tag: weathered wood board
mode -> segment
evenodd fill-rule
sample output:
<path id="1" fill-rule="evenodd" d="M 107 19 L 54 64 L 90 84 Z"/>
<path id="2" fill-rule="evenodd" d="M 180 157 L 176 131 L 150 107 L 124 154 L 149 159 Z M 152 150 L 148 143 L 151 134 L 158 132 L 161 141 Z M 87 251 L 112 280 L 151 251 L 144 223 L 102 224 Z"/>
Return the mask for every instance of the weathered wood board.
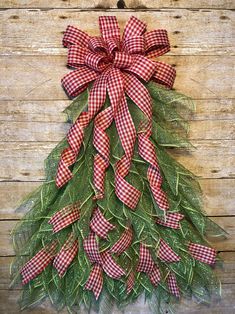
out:
<path id="1" fill-rule="evenodd" d="M 14 254 L 10 239 L 10 232 L 24 212 L 14 212 L 23 197 L 40 185 L 44 178 L 43 161 L 56 144 L 64 137 L 69 126 L 65 124 L 66 116 L 63 111 L 70 102 L 61 87 L 60 82 L 61 77 L 70 70 L 66 68 L 66 49 L 62 47 L 61 41 L 64 30 L 68 24 L 76 25 L 94 36 L 98 34 L 98 15 L 116 15 L 123 29 L 126 20 L 133 14 L 148 23 L 148 29 L 167 28 L 171 44 L 171 52 L 159 59 L 174 65 L 177 71 L 175 89 L 192 97 L 196 104 L 196 111 L 190 118 L 190 131 L 189 136 L 196 149 L 188 151 L 174 150 L 170 152 L 176 159 L 197 175 L 204 193 L 204 204 L 208 215 L 229 232 L 228 240 L 219 240 L 214 244 L 224 261 L 224 269 L 215 269 L 222 281 L 223 293 L 223 301 L 213 304 L 210 308 L 185 300 L 175 308 L 177 313 L 201 314 L 205 313 L 228 314 L 235 312 L 234 296 L 235 292 L 235 169 L 235 126 L 234 85 L 234 27 L 233 23 L 235 3 L 230 0 L 213 1 L 203 0 L 196 1 L 188 0 L 162 0 L 158 1 L 132 0 L 121 1 L 107 0 L 59 0 L 45 1 L 5 0 L 0 2 L 0 30 L 1 36 L 0 55 L 0 176 L 0 313 L 14 314 L 21 313 L 17 301 L 20 291 L 16 289 L 9 291 L 9 266 Z M 47 314 L 56 313 L 48 301 L 36 308 L 24 311 L 24 313 Z M 142 299 L 124 313 L 147 314 L 147 307 Z M 113 313 L 121 313 L 116 309 Z"/>

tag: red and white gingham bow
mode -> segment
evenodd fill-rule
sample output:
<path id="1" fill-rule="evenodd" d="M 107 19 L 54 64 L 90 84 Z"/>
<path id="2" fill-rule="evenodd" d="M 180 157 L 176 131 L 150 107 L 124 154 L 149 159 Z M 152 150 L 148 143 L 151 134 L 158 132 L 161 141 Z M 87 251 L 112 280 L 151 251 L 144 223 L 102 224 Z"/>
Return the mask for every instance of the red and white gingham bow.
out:
<path id="1" fill-rule="evenodd" d="M 167 210 L 169 206 L 166 196 L 161 188 L 162 180 L 153 144 L 149 139 L 151 132 L 151 121 L 152 117 L 151 100 L 149 93 L 140 80 L 147 82 L 152 80 L 168 88 L 172 88 L 176 73 L 173 67 L 163 62 L 150 60 L 150 58 L 160 56 L 169 51 L 170 47 L 166 30 L 160 29 L 146 32 L 146 24 L 132 16 L 125 27 L 122 39 L 120 39 L 120 32 L 116 16 L 100 16 L 99 22 L 101 37 L 92 37 L 80 30 L 72 26 L 68 26 L 64 35 L 63 42 L 64 46 L 68 48 L 68 65 L 76 69 L 63 77 L 62 83 L 67 93 L 71 96 L 77 96 L 88 87 L 89 82 L 95 81 L 89 93 L 88 108 L 86 112 L 82 112 L 67 134 L 68 147 L 62 152 L 57 172 L 56 183 L 59 188 L 72 178 L 72 173 L 69 167 L 74 164 L 82 143 L 84 134 L 84 129 L 94 117 L 94 136 L 93 143 L 97 151 L 94 161 L 94 185 L 96 189 L 96 198 L 102 198 L 104 194 L 104 185 L 105 171 L 109 165 L 109 139 L 105 132 L 114 119 L 124 152 L 123 156 L 115 165 L 115 192 L 118 198 L 133 210 L 139 201 L 140 191 L 125 180 L 130 168 L 136 136 L 136 130 L 128 109 L 125 93 L 126 93 L 143 112 L 147 119 L 144 129 L 138 132 L 138 148 L 140 156 L 150 164 L 147 175 L 153 195 L 160 209 Z M 107 92 L 110 102 L 110 106 L 104 110 L 100 111 L 106 99 Z"/>

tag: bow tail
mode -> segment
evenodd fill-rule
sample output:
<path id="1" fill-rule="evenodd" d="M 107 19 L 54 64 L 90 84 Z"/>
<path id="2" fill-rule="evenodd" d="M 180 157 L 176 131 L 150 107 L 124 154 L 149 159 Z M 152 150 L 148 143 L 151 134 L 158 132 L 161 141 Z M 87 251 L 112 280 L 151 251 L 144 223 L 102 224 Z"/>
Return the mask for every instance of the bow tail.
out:
<path id="1" fill-rule="evenodd" d="M 103 105 L 105 101 L 106 97 L 106 84 L 108 69 L 98 77 L 93 85 L 89 94 L 88 105 L 88 111 L 82 112 L 76 121 L 72 126 L 69 131 L 67 135 L 67 139 L 69 146 L 62 152 L 57 171 L 56 182 L 57 187 L 62 187 L 66 183 L 72 178 L 72 173 L 69 167 L 75 163 L 76 159 L 81 147 L 84 135 L 84 130 L 88 125 L 95 115 L 100 109 Z M 96 79 L 92 77 L 91 81 Z M 82 81 L 82 78 L 79 79 Z"/>
<path id="2" fill-rule="evenodd" d="M 96 189 L 96 194 L 94 198 L 99 199 L 103 198 L 104 194 L 104 188 L 105 172 L 109 165 L 110 145 L 110 141 L 108 136 L 105 131 L 111 124 L 113 120 L 113 114 L 112 107 L 110 106 L 99 113 L 95 119 L 94 126 L 94 133 L 93 144 L 98 152 L 94 158 L 94 175 L 93 179 L 94 185 Z"/>
<path id="3" fill-rule="evenodd" d="M 165 210 L 169 209 L 168 201 L 165 192 L 161 189 L 162 180 L 153 143 L 151 142 L 149 138 L 151 134 L 151 121 L 152 117 L 151 98 L 148 91 L 140 81 L 135 77 L 131 75 L 125 74 L 125 79 L 126 83 L 125 86 L 127 95 L 132 99 L 135 104 L 139 107 L 146 116 L 148 120 L 145 126 L 144 124 L 140 127 L 145 128 L 138 136 L 138 149 L 140 156 L 150 164 L 148 170 L 147 175 L 151 190 L 153 194 L 155 200 L 160 209 Z"/>
<path id="4" fill-rule="evenodd" d="M 113 68 L 110 74 L 108 85 L 108 92 L 111 105 L 112 106 L 115 123 L 120 140 L 125 153 L 125 155 L 116 163 L 115 168 L 115 192 L 117 196 L 124 204 L 133 209 L 137 206 L 141 192 L 125 180 L 125 178 L 129 172 L 131 161 L 133 154 L 134 147 L 136 135 L 135 127 L 128 109 L 126 98 L 124 90 L 124 79 L 120 70 L 116 68 Z"/>

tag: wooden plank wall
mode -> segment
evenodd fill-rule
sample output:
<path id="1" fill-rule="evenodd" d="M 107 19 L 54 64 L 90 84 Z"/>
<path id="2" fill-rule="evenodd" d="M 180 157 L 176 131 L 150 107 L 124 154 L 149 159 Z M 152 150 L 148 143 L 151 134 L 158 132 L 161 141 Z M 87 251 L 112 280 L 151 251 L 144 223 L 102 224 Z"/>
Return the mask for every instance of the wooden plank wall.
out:
<path id="1" fill-rule="evenodd" d="M 175 152 L 175 157 L 187 167 L 198 175 L 204 192 L 205 209 L 210 217 L 230 233 L 229 240 L 214 244 L 225 261 L 223 269 L 216 269 L 223 283 L 223 300 L 209 308 L 184 300 L 177 308 L 177 313 L 235 313 L 235 196 L 234 121 L 235 117 L 233 80 L 234 68 L 234 60 L 232 19 L 235 2 L 231 0 L 148 0 L 128 0 L 124 1 L 104 0 L 30 0 L 2 0 L 0 4 L 1 34 L 0 61 L 0 135 L 0 263 L 1 280 L 0 285 L 0 313 L 21 313 L 17 304 L 18 290 L 8 290 L 9 280 L 8 275 L 10 262 L 14 253 L 10 242 L 9 233 L 22 214 L 13 212 L 22 198 L 37 187 L 44 178 L 43 161 L 51 150 L 67 131 L 65 116 L 62 112 L 69 102 L 60 84 L 60 79 L 66 72 L 66 49 L 62 48 L 61 41 L 63 32 L 68 24 L 76 25 L 92 34 L 98 34 L 98 15 L 117 15 L 122 28 L 132 13 L 148 23 L 148 29 L 167 28 L 173 50 L 161 59 L 175 65 L 177 72 L 176 89 L 194 98 L 198 109 L 192 118 L 190 137 L 197 150 L 190 152 Z M 26 311 L 24 313 L 56 313 L 47 302 L 35 309 Z M 138 304 L 129 308 L 125 313 L 148 313 L 141 299 Z"/>

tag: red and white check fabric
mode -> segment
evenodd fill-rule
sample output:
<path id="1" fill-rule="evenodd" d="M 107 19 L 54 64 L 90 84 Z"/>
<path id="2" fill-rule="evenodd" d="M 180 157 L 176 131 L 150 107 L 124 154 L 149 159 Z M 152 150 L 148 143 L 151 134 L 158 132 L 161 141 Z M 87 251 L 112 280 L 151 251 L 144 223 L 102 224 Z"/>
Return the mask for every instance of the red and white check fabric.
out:
<path id="1" fill-rule="evenodd" d="M 59 276 L 62 277 L 73 260 L 77 254 L 78 250 L 78 240 L 74 238 L 74 234 L 72 233 L 71 233 L 68 238 L 64 245 L 62 247 L 58 254 L 55 257 L 53 262 L 53 266 L 57 269 Z"/>
<path id="2" fill-rule="evenodd" d="M 166 242 L 162 239 L 160 239 L 160 245 L 158 253 L 158 257 L 161 261 L 168 262 L 176 262 L 180 260 L 180 256 L 177 255 Z"/>
<path id="3" fill-rule="evenodd" d="M 125 271 L 116 263 L 111 255 L 108 251 L 106 251 L 102 253 L 102 261 L 103 259 L 102 265 L 103 269 L 109 277 L 116 279 L 122 277 L 120 276 L 125 275 Z"/>
<path id="4" fill-rule="evenodd" d="M 92 219 L 90 223 L 90 227 L 93 232 L 100 237 L 106 239 L 107 237 L 107 233 L 111 230 L 115 228 L 115 225 L 113 225 L 109 222 L 107 220 L 101 212 L 99 208 L 97 207 L 93 215 Z"/>
<path id="5" fill-rule="evenodd" d="M 152 80 L 171 88 L 175 77 L 175 69 L 162 62 L 158 62 L 148 59 L 154 56 L 159 56 L 170 50 L 167 32 L 161 29 L 146 33 L 146 24 L 132 16 L 126 25 L 122 38 L 120 40 L 120 32 L 116 16 L 101 16 L 99 22 L 101 37 L 92 37 L 72 26 L 68 26 L 63 41 L 64 46 L 69 47 L 68 64 L 76 69 L 69 73 L 62 79 L 62 83 L 67 93 L 71 96 L 76 96 L 86 89 L 90 81 L 95 81 L 88 100 L 88 111 L 82 113 L 69 132 L 67 137 L 69 146 L 62 154 L 58 167 L 56 182 L 57 186 L 61 187 L 72 178 L 72 171 L 68 168 L 74 164 L 80 149 L 84 134 L 84 129 L 100 110 L 105 101 L 107 91 L 109 96 L 111 108 L 105 110 L 95 119 L 94 136 L 94 144 L 97 150 L 97 154 L 94 160 L 94 184 L 97 190 L 97 199 L 104 196 L 104 181 L 105 171 L 109 164 L 109 141 L 105 133 L 106 129 L 114 119 L 125 154 L 117 163 L 115 167 L 115 193 L 122 202 L 132 209 L 136 207 L 141 193 L 125 180 L 130 168 L 136 136 L 135 128 L 127 106 L 125 92 L 128 94 L 126 87 L 126 75 L 133 77 L 135 81 L 129 80 L 128 91 L 135 90 L 132 94 L 132 98 L 139 99 L 142 94 L 138 92 L 142 84 L 139 79 L 146 81 Z M 159 169 L 150 163 L 148 176 L 153 194 L 162 209 L 167 209 L 168 206 L 165 195 L 160 186 L 161 179 Z M 147 153 L 150 144 L 147 140 L 151 133 L 146 132 L 139 141 L 139 146 L 146 145 L 140 149 L 145 160 L 153 159 L 156 165 L 156 156 L 150 156 L 152 151 Z M 146 92 L 148 104 L 144 106 L 144 112 L 148 114 L 149 121 L 151 121 L 151 104 L 148 100 L 149 96 Z M 144 100 L 136 105 L 144 105 Z M 138 80 L 138 88 L 135 87 Z"/>
<path id="6" fill-rule="evenodd" d="M 134 286 L 135 282 L 135 275 L 133 271 L 131 271 L 127 279 L 126 285 L 127 289 L 127 294 L 129 294 L 132 290 Z"/>
<path id="7" fill-rule="evenodd" d="M 152 271 L 154 267 L 154 262 L 152 258 L 151 254 L 149 250 L 144 244 L 140 243 L 139 258 L 138 264 L 136 270 L 138 272 L 143 272 L 148 273 Z"/>
<path id="8" fill-rule="evenodd" d="M 216 260 L 216 250 L 213 248 L 208 247 L 203 245 L 190 242 L 190 243 L 188 246 L 189 251 L 193 258 L 207 264 L 211 264 L 211 265 L 215 264 Z"/>
<path id="9" fill-rule="evenodd" d="M 53 232 L 55 233 L 67 227 L 67 226 L 80 219 L 80 204 L 78 201 L 77 203 L 68 205 L 61 210 L 55 213 L 48 222 L 50 224 L 52 224 L 53 228 Z"/>
<path id="10" fill-rule="evenodd" d="M 114 245 L 110 248 L 109 252 L 112 253 L 116 253 L 118 255 L 122 254 L 131 244 L 133 236 L 133 231 L 131 227 L 128 227 L 122 234 L 121 236 Z"/>
<path id="11" fill-rule="evenodd" d="M 22 284 L 24 285 L 28 283 L 29 281 L 33 279 L 38 275 L 45 269 L 48 264 L 50 264 L 54 257 L 56 252 L 57 245 L 57 241 L 53 241 L 53 242 L 49 244 L 45 247 L 40 250 L 37 254 L 26 263 L 20 271 L 22 278 Z"/>
<path id="12" fill-rule="evenodd" d="M 184 215 L 179 213 L 172 213 L 168 212 L 166 215 L 165 220 L 158 218 L 156 219 L 156 223 L 164 226 L 167 227 L 175 229 L 179 229 L 180 227 L 180 219 L 181 221 L 184 217 Z"/>
<path id="13" fill-rule="evenodd" d="M 94 264 L 92 267 L 92 271 L 91 271 L 87 281 L 84 288 L 88 290 L 92 290 L 95 296 L 96 300 L 97 300 L 101 292 L 103 285 L 103 272 L 102 267 L 98 264 Z"/>
<path id="14" fill-rule="evenodd" d="M 153 260 L 149 249 L 142 243 L 140 243 L 139 259 L 138 264 L 136 270 L 138 272 L 145 272 L 148 276 L 150 280 L 154 286 L 157 286 L 161 279 L 161 276 L 159 267 L 155 264 Z"/>
<path id="15" fill-rule="evenodd" d="M 99 252 L 99 249 L 98 244 L 96 238 L 96 236 L 94 232 L 90 232 L 88 236 L 88 237 L 83 240 L 83 246 L 86 253 L 91 263 L 95 263 L 102 264 L 102 258 Z"/>
<path id="16" fill-rule="evenodd" d="M 115 279 L 119 278 L 123 275 L 125 275 L 125 271 L 119 266 L 113 258 L 108 250 L 101 253 L 99 251 L 98 242 L 97 244 L 95 233 L 91 231 L 89 235 L 83 242 L 84 249 L 91 263 L 95 263 L 92 270 L 86 283 L 85 288 L 93 291 L 97 299 L 102 289 L 103 281 L 103 277 L 102 272 L 104 271 L 110 277 Z M 96 267 L 94 266 L 99 265 Z"/>
<path id="17" fill-rule="evenodd" d="M 166 196 L 164 192 L 161 188 L 162 180 L 153 143 L 151 142 L 149 138 L 151 134 L 151 123 L 152 113 L 151 98 L 148 91 L 145 87 L 136 77 L 126 74 L 125 75 L 125 87 L 127 95 L 131 98 L 136 105 L 141 109 L 146 116 L 147 120 L 147 123 L 140 125 L 138 135 L 138 147 L 139 155 L 150 164 L 148 170 L 147 175 L 152 193 L 156 202 L 160 209 L 167 210 L 169 206 Z"/>
<path id="18" fill-rule="evenodd" d="M 177 297 L 180 297 L 180 293 L 175 274 L 172 272 L 170 272 L 167 278 L 167 282 L 168 286 L 170 292 Z"/>
<path id="19" fill-rule="evenodd" d="M 154 268 L 152 270 L 148 275 L 151 282 L 155 287 L 158 285 L 161 279 L 161 275 L 159 267 L 156 265 L 154 265 Z"/>

